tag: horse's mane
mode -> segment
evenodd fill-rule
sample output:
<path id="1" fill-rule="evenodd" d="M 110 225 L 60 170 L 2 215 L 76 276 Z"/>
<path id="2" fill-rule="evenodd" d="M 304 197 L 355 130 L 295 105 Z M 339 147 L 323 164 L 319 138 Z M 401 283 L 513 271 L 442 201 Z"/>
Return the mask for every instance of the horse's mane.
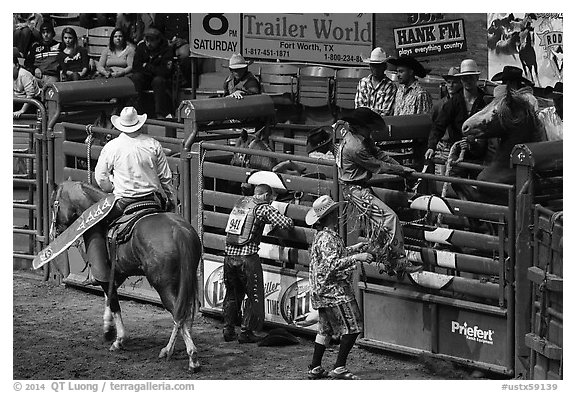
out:
<path id="1" fill-rule="evenodd" d="M 94 202 L 96 202 L 106 196 L 106 193 L 100 189 L 96 187 L 91 184 L 84 182 L 80 182 L 80 185 L 82 190 L 86 196 Z"/>
<path id="2" fill-rule="evenodd" d="M 499 107 L 497 111 L 498 115 L 498 119 L 502 128 L 506 129 L 527 128 L 533 130 L 537 130 L 539 127 L 539 121 L 536 113 L 532 105 L 525 94 L 507 88 L 506 94 L 501 97 L 500 102 L 496 105 Z"/>

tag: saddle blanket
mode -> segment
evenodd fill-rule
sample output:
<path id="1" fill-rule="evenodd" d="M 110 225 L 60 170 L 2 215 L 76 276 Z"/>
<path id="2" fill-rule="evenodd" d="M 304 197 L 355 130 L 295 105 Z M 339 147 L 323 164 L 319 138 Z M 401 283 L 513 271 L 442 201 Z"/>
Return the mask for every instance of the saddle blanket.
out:
<path id="1" fill-rule="evenodd" d="M 108 195 L 90 207 L 71 225 L 57 237 L 34 258 L 33 263 L 33 268 L 37 269 L 48 263 L 70 247 L 82 234 L 106 217 L 109 213 L 114 205 L 116 198 L 114 195 Z"/>

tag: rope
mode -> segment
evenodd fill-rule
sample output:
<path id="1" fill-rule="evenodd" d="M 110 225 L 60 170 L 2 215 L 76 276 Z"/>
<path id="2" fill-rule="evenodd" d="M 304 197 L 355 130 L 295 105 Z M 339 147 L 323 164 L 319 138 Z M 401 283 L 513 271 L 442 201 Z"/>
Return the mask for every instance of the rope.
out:
<path id="1" fill-rule="evenodd" d="M 198 234 L 200 238 L 201 242 L 201 249 L 203 255 L 204 251 L 203 243 L 204 245 L 203 236 L 204 231 L 203 226 L 203 192 L 204 188 L 203 167 L 204 162 L 207 151 L 202 148 L 203 141 L 199 141 L 199 156 L 198 179 L 198 183 L 197 181 L 199 191 L 198 194 L 198 207 L 197 220 Z"/>
<path id="2" fill-rule="evenodd" d="M 86 139 L 87 149 L 87 180 L 88 184 L 92 184 L 91 177 L 91 147 L 93 140 L 93 134 L 92 130 L 93 124 L 88 124 L 90 125 L 86 125 L 86 131 L 88 135 Z"/>

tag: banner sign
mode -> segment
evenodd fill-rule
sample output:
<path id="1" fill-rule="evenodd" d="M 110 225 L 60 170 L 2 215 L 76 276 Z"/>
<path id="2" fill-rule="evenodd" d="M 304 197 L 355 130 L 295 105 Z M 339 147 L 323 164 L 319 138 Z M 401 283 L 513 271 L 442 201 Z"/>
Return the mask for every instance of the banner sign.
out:
<path id="1" fill-rule="evenodd" d="M 190 16 L 190 49 L 192 54 L 203 56 L 207 56 L 221 58 L 229 58 L 232 54 L 241 52 L 240 41 L 241 32 L 240 29 L 240 14 L 218 14 L 214 13 L 208 14 L 196 14 L 192 13 Z"/>
<path id="2" fill-rule="evenodd" d="M 554 86 L 556 82 L 563 82 L 563 13 L 495 13 L 487 15 L 487 38 L 489 69 L 489 78 L 501 71 L 505 65 L 512 65 L 523 69 L 524 77 L 534 82 L 536 87 Z"/>
<path id="3" fill-rule="evenodd" d="M 263 60 L 278 60 L 347 65 L 361 65 L 364 58 L 368 58 L 372 49 L 374 29 L 372 14 L 315 14 L 311 13 L 301 14 L 257 14 L 191 14 L 191 30 L 190 37 L 192 54 L 223 58 L 228 58 L 234 53 L 240 53 L 247 58 Z"/>
<path id="4" fill-rule="evenodd" d="M 464 27 L 464 20 L 460 20 L 442 21 L 435 23 L 408 26 L 394 29 L 394 35 L 396 52 L 397 56 L 406 55 L 418 57 L 458 52 L 463 52 L 467 50 Z"/>
<path id="5" fill-rule="evenodd" d="M 285 274 L 273 271 L 268 266 L 263 265 L 265 320 L 272 322 L 284 324 L 291 324 L 296 320 L 303 320 L 312 311 L 308 279 L 295 274 Z M 225 289 L 223 277 L 223 264 L 205 258 L 204 263 L 204 286 L 203 291 L 205 308 L 222 311 Z M 306 326 L 306 329 L 316 330 L 316 325 Z M 307 277 L 307 273 L 300 274 Z"/>

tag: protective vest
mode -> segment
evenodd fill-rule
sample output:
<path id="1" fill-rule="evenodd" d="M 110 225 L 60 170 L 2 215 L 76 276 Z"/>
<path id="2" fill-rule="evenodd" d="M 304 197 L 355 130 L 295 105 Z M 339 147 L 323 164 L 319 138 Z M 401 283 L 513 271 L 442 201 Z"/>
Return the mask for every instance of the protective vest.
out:
<path id="1" fill-rule="evenodd" d="M 256 217 L 255 210 L 259 205 L 266 203 L 265 201 L 255 201 L 253 197 L 244 197 L 236 203 L 229 217 L 225 231 L 227 232 L 226 241 L 227 244 L 235 246 L 243 246 L 251 242 L 259 243 L 261 238 L 264 227 L 264 223 Z"/>

